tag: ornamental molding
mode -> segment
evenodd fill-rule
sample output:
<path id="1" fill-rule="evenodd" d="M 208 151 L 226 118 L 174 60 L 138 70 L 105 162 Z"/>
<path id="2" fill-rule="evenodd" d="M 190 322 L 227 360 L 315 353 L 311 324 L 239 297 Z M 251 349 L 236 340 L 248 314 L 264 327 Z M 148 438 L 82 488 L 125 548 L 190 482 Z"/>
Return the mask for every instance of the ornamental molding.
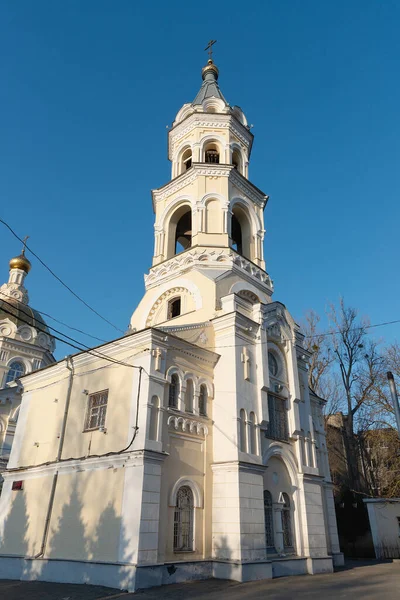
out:
<path id="1" fill-rule="evenodd" d="M 0 300 L 2 295 L 5 298 L 11 298 L 16 300 L 22 303 L 28 305 L 29 301 L 28 293 L 25 287 L 19 284 L 15 283 L 4 283 L 0 288 Z"/>
<path id="2" fill-rule="evenodd" d="M 155 314 L 160 306 L 166 299 L 183 293 L 187 293 L 190 295 L 192 295 L 190 291 L 186 287 L 178 286 L 179 287 L 174 287 L 164 292 L 157 300 L 153 305 L 146 320 L 146 327 L 151 327 Z"/>
<path id="3" fill-rule="evenodd" d="M 242 277 L 245 276 L 252 283 L 256 283 L 261 284 L 265 292 L 270 296 L 273 292 L 273 283 L 270 277 L 263 269 L 229 248 L 220 249 L 204 248 L 199 247 L 187 251 L 151 268 L 149 274 L 145 276 L 145 284 L 146 290 L 158 285 L 162 282 L 166 281 L 193 268 L 217 268 L 225 271 L 230 269 L 237 270 Z"/>
<path id="4" fill-rule="evenodd" d="M 274 340 L 279 343 L 284 344 L 289 341 L 294 341 L 292 324 L 287 320 L 286 311 L 282 305 L 278 304 L 273 305 L 268 305 L 263 316 L 263 326 L 267 332 L 268 339 Z"/>
<path id="5" fill-rule="evenodd" d="M 238 140 L 244 144 L 247 149 L 251 148 L 252 140 L 252 134 L 244 126 L 238 125 L 232 120 L 235 118 L 230 115 L 212 115 L 208 121 L 207 114 L 192 113 L 184 127 L 184 123 L 178 124 L 175 128 L 171 130 L 169 140 L 169 159 L 172 160 L 177 144 L 187 135 L 196 128 L 228 129 L 236 136 Z"/>
<path id="6" fill-rule="evenodd" d="M 239 173 L 238 173 L 236 169 L 233 169 L 230 176 L 231 183 L 239 189 L 251 200 L 263 209 L 269 197 L 262 192 L 257 190 L 252 184 Z"/>
<path id="7" fill-rule="evenodd" d="M 179 431 L 205 437 L 208 435 L 208 427 L 203 423 L 186 417 L 178 416 L 171 415 L 168 419 L 167 423 L 169 427 L 175 429 L 175 431 Z"/>
<path id="8" fill-rule="evenodd" d="M 159 202 L 163 200 L 167 197 L 175 193 L 190 184 L 195 180 L 197 176 L 195 172 L 190 173 L 188 170 L 186 173 L 180 176 L 178 181 L 173 180 L 167 184 L 159 190 L 152 190 L 153 202 Z"/>

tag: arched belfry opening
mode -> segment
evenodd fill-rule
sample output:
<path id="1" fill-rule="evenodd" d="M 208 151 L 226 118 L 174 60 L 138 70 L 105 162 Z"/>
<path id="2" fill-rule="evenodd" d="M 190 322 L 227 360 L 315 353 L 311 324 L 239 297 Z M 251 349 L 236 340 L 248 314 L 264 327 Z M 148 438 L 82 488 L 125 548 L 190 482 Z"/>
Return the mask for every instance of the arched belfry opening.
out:
<path id="1" fill-rule="evenodd" d="M 182 155 L 181 164 L 181 168 L 180 172 L 182 173 L 189 169 L 192 165 L 192 152 L 191 148 L 187 148 L 183 153 Z"/>
<path id="2" fill-rule="evenodd" d="M 232 153 L 232 163 L 235 168 L 242 174 L 243 174 L 242 156 L 241 155 L 240 151 L 238 149 L 234 149 Z"/>
<path id="3" fill-rule="evenodd" d="M 250 221 L 245 210 L 241 206 L 235 205 L 232 212 L 231 231 L 232 248 L 238 253 L 252 261 L 252 255 L 251 230 Z"/>
<path id="4" fill-rule="evenodd" d="M 216 143 L 209 143 L 205 146 L 204 151 L 204 162 L 207 163 L 219 164 L 220 162 L 220 152 L 218 147 Z"/>
<path id="5" fill-rule="evenodd" d="M 183 252 L 192 246 L 192 210 L 190 206 L 185 205 L 178 208 L 171 217 L 169 224 L 167 259 Z"/>

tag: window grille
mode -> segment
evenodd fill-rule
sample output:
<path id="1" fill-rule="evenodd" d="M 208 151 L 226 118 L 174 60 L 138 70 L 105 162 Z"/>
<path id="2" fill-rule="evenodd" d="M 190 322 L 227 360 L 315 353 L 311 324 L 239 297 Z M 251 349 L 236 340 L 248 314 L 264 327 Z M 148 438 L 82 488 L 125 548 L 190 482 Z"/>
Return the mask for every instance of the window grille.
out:
<path id="1" fill-rule="evenodd" d="M 287 441 L 289 440 L 287 412 L 284 399 L 268 394 L 269 423 L 264 436 L 268 438 L 277 439 Z"/>
<path id="2" fill-rule="evenodd" d="M 285 548 L 292 548 L 293 546 L 292 532 L 291 517 L 291 512 L 290 501 L 289 496 L 285 493 L 283 493 L 284 505 L 283 504 L 282 515 L 283 541 Z"/>
<path id="3" fill-rule="evenodd" d="M 268 362 L 269 372 L 272 376 L 276 376 L 278 373 L 279 368 L 277 359 L 273 353 L 274 352 L 268 351 Z"/>
<path id="4" fill-rule="evenodd" d="M 169 407 L 175 408 L 179 407 L 178 406 L 179 380 L 177 374 L 173 374 L 171 377 L 171 381 L 169 385 Z"/>
<path id="5" fill-rule="evenodd" d="M 203 416 L 207 416 L 207 390 L 205 385 L 201 385 L 200 389 L 199 402 L 199 414 Z"/>
<path id="6" fill-rule="evenodd" d="M 107 407 L 108 397 L 108 390 L 103 390 L 105 391 L 98 392 L 89 396 L 87 413 L 85 426 L 85 430 L 93 430 L 98 429 L 104 427 Z"/>
<path id="7" fill-rule="evenodd" d="M 18 361 L 14 361 L 10 364 L 8 373 L 6 379 L 6 383 L 8 383 L 13 381 L 21 376 L 25 374 L 25 369 L 24 365 L 20 362 Z"/>
<path id="8" fill-rule="evenodd" d="M 265 525 L 265 529 L 266 547 L 270 548 L 274 547 L 273 520 L 272 498 L 271 494 L 268 490 L 264 490 L 264 509 Z"/>
<path id="9" fill-rule="evenodd" d="M 189 486 L 182 486 L 177 493 L 177 499 L 174 514 L 174 538 L 173 543 L 174 547 L 174 551 L 193 551 L 193 534 L 194 508 L 193 493 Z"/>

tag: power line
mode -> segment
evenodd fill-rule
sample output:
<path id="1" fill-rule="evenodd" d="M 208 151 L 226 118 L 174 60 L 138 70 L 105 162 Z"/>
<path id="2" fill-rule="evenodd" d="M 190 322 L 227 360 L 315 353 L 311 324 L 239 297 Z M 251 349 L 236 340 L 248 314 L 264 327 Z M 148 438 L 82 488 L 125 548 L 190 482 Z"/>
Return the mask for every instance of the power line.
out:
<path id="1" fill-rule="evenodd" d="M 17 234 L 7 222 L 0 218 L 0 222 L 7 227 L 10 232 L 22 243 L 23 243 L 25 247 L 51 274 L 55 278 L 74 296 L 90 310 L 100 318 L 111 326 L 118 331 L 124 333 L 120 328 L 115 325 L 110 321 L 93 308 L 84 300 L 67 285 L 61 278 L 57 276 L 55 272 L 37 255 Z"/>
<path id="2" fill-rule="evenodd" d="M 119 361 L 101 353 L 94 349 L 92 349 L 88 346 L 61 332 L 52 327 L 48 326 L 51 329 L 71 340 L 76 343 L 75 344 L 67 341 L 53 334 L 51 334 L 53 338 L 66 344 L 82 352 L 86 352 L 98 358 L 104 359 L 115 364 L 132 368 L 140 368 L 140 367 Z M 7 310 L 3 305 L 1 310 L 3 311 L 11 316 L 16 317 L 16 314 Z M 24 323 L 30 326 L 33 324 L 18 315 L 18 318 Z M 15 309 L 15 307 L 10 303 L 3 299 L 2 298 L 2 302 L 5 303 L 12 308 Z M 49 334 L 46 331 L 36 326 L 35 327 L 38 331 L 42 333 Z M 27 316 L 29 317 L 31 316 L 23 311 L 20 311 Z M 80 346 L 75 345 L 80 343 Z"/>

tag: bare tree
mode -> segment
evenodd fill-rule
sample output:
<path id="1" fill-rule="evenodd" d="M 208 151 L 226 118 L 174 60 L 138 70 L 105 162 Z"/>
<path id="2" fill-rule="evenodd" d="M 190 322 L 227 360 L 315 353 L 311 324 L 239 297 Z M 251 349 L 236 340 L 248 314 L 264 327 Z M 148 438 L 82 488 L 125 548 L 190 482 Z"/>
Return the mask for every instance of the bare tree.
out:
<path id="1" fill-rule="evenodd" d="M 344 423 L 346 433 L 347 455 L 350 482 L 354 489 L 359 488 L 359 460 L 355 435 L 355 424 L 358 416 L 363 416 L 364 409 L 369 405 L 374 405 L 379 397 L 384 363 L 383 359 L 378 350 L 378 342 L 366 339 L 366 327 L 368 323 L 364 320 L 359 320 L 356 309 L 345 306 L 343 299 L 341 299 L 338 310 L 332 305 L 329 315 L 332 323 L 332 334 L 331 339 L 332 349 L 338 365 L 344 402 L 346 407 L 346 416 Z"/>

